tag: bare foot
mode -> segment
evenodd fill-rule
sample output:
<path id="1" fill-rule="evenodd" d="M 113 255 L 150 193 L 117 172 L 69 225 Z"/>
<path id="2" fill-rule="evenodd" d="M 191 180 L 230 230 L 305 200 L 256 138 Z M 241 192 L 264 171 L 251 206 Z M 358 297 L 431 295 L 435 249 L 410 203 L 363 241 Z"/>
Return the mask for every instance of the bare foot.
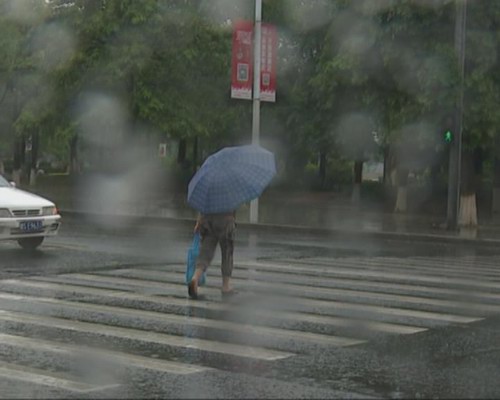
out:
<path id="1" fill-rule="evenodd" d="M 228 290 L 221 289 L 221 295 L 223 299 L 231 298 L 239 293 L 235 290 L 231 288 Z"/>
<path id="2" fill-rule="evenodd" d="M 193 279 L 188 285 L 188 293 L 189 297 L 193 299 L 197 299 L 198 297 L 198 284 L 197 280 Z"/>

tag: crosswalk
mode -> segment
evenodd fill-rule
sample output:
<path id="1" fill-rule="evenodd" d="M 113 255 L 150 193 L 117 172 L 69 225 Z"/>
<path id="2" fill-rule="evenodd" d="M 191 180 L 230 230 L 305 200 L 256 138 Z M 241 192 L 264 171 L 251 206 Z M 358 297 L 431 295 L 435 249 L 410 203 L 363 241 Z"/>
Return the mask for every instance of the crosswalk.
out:
<path id="1" fill-rule="evenodd" d="M 127 371 L 152 371 L 170 376 L 205 374 L 231 366 L 230 372 L 247 363 L 281 364 L 299 355 L 312 354 L 326 348 L 359 346 L 389 335 L 413 335 L 444 326 L 470 324 L 500 312 L 500 273 L 497 257 L 367 257 L 279 259 L 239 262 L 235 268 L 233 283 L 242 293 L 230 302 L 220 301 L 220 273 L 214 265 L 209 272 L 208 285 L 199 289 L 204 297 L 197 301 L 187 300 L 183 265 L 151 265 L 140 267 L 116 267 L 98 271 L 0 280 L 0 381 L 19 381 L 79 394 L 113 390 L 126 382 Z"/>

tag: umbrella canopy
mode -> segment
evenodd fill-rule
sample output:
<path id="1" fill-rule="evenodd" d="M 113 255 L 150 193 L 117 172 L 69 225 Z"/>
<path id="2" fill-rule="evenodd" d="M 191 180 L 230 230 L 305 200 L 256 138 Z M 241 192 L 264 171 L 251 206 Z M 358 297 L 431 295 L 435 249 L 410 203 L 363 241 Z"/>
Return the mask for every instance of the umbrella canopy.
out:
<path id="1" fill-rule="evenodd" d="M 188 202 L 190 206 L 204 214 L 220 213 L 233 211 L 242 204 L 258 197 L 268 185 L 276 173 L 275 159 L 273 154 L 259 146 L 252 145 L 225 148 L 207 158 L 207 159 L 189 183 L 188 192 Z"/>

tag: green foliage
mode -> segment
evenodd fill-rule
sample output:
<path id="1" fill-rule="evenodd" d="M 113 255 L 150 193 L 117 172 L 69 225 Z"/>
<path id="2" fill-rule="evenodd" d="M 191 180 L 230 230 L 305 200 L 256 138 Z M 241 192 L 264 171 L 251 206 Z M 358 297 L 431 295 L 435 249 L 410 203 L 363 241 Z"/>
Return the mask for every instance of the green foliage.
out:
<path id="1" fill-rule="evenodd" d="M 173 139 L 200 139 L 206 151 L 250 140 L 251 102 L 229 100 L 231 37 L 230 21 L 233 17 L 252 18 L 251 2 L 179 0 L 66 0 L 36 1 L 0 0 L 0 155 L 6 156 L 16 135 L 40 134 L 42 146 L 66 160 L 69 141 L 82 130 L 78 106 L 88 93 L 100 93 L 123 103 L 130 134 L 136 135 L 142 125 L 159 137 Z M 298 0 L 264 0 L 264 20 L 277 24 L 279 33 L 278 76 L 278 102 L 262 105 L 262 114 L 273 124 L 262 134 L 282 144 L 287 173 L 292 177 L 305 174 L 303 181 L 315 181 L 318 153 L 328 154 L 327 178 L 334 182 L 351 182 L 349 161 L 368 159 L 380 152 L 380 147 L 395 146 L 399 152 L 399 162 L 412 169 L 421 170 L 432 164 L 436 151 L 442 148 L 443 119 L 452 113 L 459 91 L 459 72 L 454 44 L 455 1 Z M 490 147 L 498 133 L 500 116 L 495 107 L 500 103 L 499 46 L 500 6 L 497 2 L 469 1 L 467 25 L 464 137 L 466 147 Z"/>

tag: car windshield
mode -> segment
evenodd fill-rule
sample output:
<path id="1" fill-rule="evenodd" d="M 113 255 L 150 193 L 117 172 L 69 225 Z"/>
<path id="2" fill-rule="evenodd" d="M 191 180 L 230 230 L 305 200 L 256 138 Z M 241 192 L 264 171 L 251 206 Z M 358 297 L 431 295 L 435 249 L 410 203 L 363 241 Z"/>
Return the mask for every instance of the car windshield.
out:
<path id="1" fill-rule="evenodd" d="M 0 216 L 0 398 L 37 399 L 88 396 L 103 398 L 339 398 L 500 398 L 500 108 L 500 0 L 0 0 L 0 190 Z"/>
<path id="2" fill-rule="evenodd" d="M 0 187 L 9 187 L 10 185 L 7 180 L 5 180 L 1 175 L 0 178 Z"/>

